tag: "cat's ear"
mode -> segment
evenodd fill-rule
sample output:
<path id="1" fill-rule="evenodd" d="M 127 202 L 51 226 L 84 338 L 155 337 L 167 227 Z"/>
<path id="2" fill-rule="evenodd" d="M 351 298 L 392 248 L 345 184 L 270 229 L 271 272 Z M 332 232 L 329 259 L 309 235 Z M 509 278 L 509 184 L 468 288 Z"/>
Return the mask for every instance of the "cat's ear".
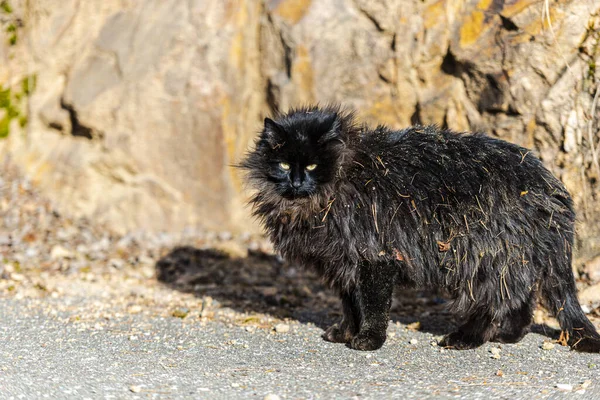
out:
<path id="1" fill-rule="evenodd" d="M 284 130 L 281 126 L 268 117 L 264 119 L 264 128 L 263 130 L 262 139 L 266 141 L 273 150 L 282 144 L 283 138 Z"/>
<path id="2" fill-rule="evenodd" d="M 332 140 L 340 138 L 341 130 L 341 123 L 338 115 L 334 113 L 327 116 L 323 121 L 322 126 L 326 127 L 325 133 L 320 137 L 318 143 L 323 144 Z"/>

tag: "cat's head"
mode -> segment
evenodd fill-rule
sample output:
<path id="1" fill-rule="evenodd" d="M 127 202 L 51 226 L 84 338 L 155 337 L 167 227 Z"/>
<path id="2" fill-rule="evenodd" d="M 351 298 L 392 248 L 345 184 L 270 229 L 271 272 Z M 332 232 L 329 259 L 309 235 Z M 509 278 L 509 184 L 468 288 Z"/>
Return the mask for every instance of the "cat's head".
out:
<path id="1" fill-rule="evenodd" d="M 249 171 L 249 179 L 260 191 L 267 191 L 288 200 L 296 200 L 306 198 L 317 194 L 333 183 L 344 157 L 348 133 L 352 126 L 352 116 L 335 108 L 320 109 L 315 107 L 291 111 L 274 119 L 265 118 L 264 127 L 253 150 L 241 165 Z"/>

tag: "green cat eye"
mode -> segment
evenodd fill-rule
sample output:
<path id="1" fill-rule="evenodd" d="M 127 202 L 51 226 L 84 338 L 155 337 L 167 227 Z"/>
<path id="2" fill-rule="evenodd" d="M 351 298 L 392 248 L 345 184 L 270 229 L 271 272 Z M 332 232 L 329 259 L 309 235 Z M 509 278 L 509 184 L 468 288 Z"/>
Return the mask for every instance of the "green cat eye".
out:
<path id="1" fill-rule="evenodd" d="M 304 168 L 308 171 L 313 171 L 317 166 L 316 164 L 312 164 L 305 167 L 307 168 Z"/>
<path id="2" fill-rule="evenodd" d="M 281 162 L 279 165 L 282 169 L 288 171 L 286 170 L 290 170 L 290 165 L 287 163 Z"/>

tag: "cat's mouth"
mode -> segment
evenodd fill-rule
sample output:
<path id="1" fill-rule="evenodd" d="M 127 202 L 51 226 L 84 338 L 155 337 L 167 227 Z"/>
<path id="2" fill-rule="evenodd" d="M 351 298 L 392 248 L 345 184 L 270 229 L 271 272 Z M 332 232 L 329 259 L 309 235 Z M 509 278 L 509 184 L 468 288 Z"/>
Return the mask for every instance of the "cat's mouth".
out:
<path id="1" fill-rule="evenodd" d="M 312 193 L 306 190 L 302 189 L 291 189 L 281 194 L 282 197 L 288 200 L 296 200 L 308 198 Z"/>

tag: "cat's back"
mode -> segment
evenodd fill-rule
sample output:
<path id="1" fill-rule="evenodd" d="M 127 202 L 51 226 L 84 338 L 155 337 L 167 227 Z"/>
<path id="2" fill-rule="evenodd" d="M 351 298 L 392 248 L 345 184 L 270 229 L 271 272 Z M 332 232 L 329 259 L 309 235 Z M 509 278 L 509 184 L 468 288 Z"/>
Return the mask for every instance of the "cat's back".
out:
<path id="1" fill-rule="evenodd" d="M 432 126 L 416 126 L 400 130 L 390 130 L 380 127 L 363 135 L 359 147 L 363 159 L 387 160 L 391 169 L 403 168 L 403 172 L 420 170 L 434 176 L 450 178 L 454 175 L 478 175 L 482 180 L 491 179 L 509 180 L 515 178 L 539 181 L 542 177 L 562 186 L 542 164 L 540 160 L 528 149 L 506 141 L 490 137 L 481 133 L 460 133 Z"/>
<path id="2" fill-rule="evenodd" d="M 364 135 L 359 145 L 358 160 L 361 166 L 372 166 L 361 173 L 365 178 L 372 179 L 383 191 L 387 187 L 395 187 L 402 193 L 409 193 L 420 198 L 427 198 L 437 202 L 442 193 L 447 193 L 463 202 L 470 202 L 478 196 L 491 198 L 501 193 L 502 197 L 506 197 L 526 203 L 542 203 L 544 198 L 552 197 L 568 209 L 573 209 L 570 197 L 564 186 L 541 162 L 532 151 L 518 145 L 479 133 L 459 133 L 433 126 L 416 126 L 396 131 L 380 127 Z"/>
<path id="3" fill-rule="evenodd" d="M 516 155 L 522 158 L 525 154 L 530 155 L 527 162 L 534 158 L 529 150 L 513 143 L 491 137 L 481 133 L 462 133 L 440 128 L 434 125 L 427 126 L 415 126 L 400 130 L 391 130 L 380 127 L 365 134 L 362 138 L 363 143 L 370 151 L 401 154 L 408 153 L 414 156 L 418 156 L 424 160 L 461 162 L 470 159 L 489 160 L 511 158 Z"/>

